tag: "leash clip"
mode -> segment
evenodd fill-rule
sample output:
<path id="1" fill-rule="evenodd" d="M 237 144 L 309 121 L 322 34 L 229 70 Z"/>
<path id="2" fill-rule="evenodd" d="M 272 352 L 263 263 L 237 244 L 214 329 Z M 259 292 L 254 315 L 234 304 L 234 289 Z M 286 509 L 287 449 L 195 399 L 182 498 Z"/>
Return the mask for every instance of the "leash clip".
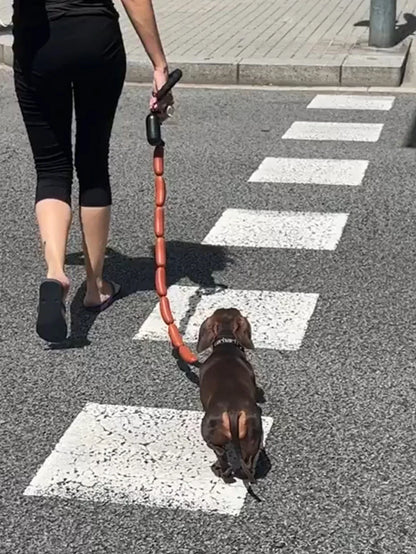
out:
<path id="1" fill-rule="evenodd" d="M 146 133 L 148 142 L 152 146 L 164 146 L 164 142 L 161 135 L 161 123 L 157 113 L 151 111 L 146 118 Z"/>

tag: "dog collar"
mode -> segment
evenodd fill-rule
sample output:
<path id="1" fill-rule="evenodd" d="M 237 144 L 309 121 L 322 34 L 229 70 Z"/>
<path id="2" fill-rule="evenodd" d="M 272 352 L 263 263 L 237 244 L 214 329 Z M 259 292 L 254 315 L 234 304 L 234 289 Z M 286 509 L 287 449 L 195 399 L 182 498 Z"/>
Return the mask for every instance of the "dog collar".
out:
<path id="1" fill-rule="evenodd" d="M 228 338 L 224 337 L 219 339 L 218 339 L 213 343 L 213 347 L 216 347 L 217 345 L 226 343 L 235 344 L 238 348 L 244 352 L 244 348 L 242 346 L 237 340 L 233 338 Z"/>

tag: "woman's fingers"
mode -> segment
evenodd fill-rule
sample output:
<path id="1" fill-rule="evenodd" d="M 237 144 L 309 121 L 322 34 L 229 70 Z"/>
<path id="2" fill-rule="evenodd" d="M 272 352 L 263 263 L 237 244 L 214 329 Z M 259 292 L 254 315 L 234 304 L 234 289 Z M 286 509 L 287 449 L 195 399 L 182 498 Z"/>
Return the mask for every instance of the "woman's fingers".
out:
<path id="1" fill-rule="evenodd" d="M 155 70 L 153 80 L 153 90 L 152 95 L 150 99 L 149 106 L 151 111 L 157 112 L 162 120 L 167 118 L 166 109 L 167 111 L 168 106 L 172 106 L 174 102 L 173 96 L 171 91 L 166 94 L 161 100 L 157 101 L 156 94 L 164 85 L 167 82 L 169 74 L 167 68 L 162 70 Z"/>

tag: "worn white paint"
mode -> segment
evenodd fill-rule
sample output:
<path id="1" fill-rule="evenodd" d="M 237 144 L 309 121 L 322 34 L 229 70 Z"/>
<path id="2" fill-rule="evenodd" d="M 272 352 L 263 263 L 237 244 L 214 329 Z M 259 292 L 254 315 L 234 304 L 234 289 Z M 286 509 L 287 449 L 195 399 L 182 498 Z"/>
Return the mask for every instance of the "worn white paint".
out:
<path id="1" fill-rule="evenodd" d="M 56 497 L 86 501 L 144 505 L 175 509 L 210 512 L 236 516 L 240 513 L 247 493 L 243 483 L 225 484 L 212 473 L 210 466 L 216 459 L 214 453 L 205 445 L 200 432 L 201 412 L 147 407 L 134 407 L 88 403 L 71 424 L 54 449 L 39 469 L 24 493 L 28 496 Z M 264 433 L 266 439 L 273 422 L 272 418 L 263 417 Z"/>
<path id="2" fill-rule="evenodd" d="M 262 162 L 259 167 L 250 177 L 249 182 L 286 183 L 313 185 L 333 185 L 360 186 L 367 170 L 369 162 L 365 160 L 323 159 L 295 158 L 279 158 L 267 157 Z"/>
<path id="3" fill-rule="evenodd" d="M 157 303 L 152 311 L 141 327 L 139 331 L 134 337 L 134 339 L 140 340 L 168 340 L 168 330 L 167 326 L 163 321 L 160 312 L 159 303 Z M 175 323 L 179 326 L 181 320 L 186 314 L 189 307 L 189 302 L 191 298 L 197 291 L 199 287 L 187 286 L 171 286 L 168 291 L 168 296 Z"/>
<path id="4" fill-rule="evenodd" d="M 349 214 L 343 213 L 297 212 L 284 212 L 264 210 L 226 209 L 203 241 L 203 244 L 244 247 L 294 249 L 334 250 L 340 239 Z"/>
<path id="5" fill-rule="evenodd" d="M 194 313 L 190 319 L 184 336 L 187 343 L 196 343 L 199 329 L 205 318 L 212 314 L 218 308 L 225 308 L 234 307 L 240 309 L 243 315 L 247 317 L 251 325 L 253 342 L 256 348 L 284 350 L 296 350 L 300 348 L 310 319 L 313 314 L 319 295 L 312 293 L 301 293 L 251 290 L 234 290 L 226 289 L 211 295 L 203 296 L 198 304 Z"/>
<path id="6" fill-rule="evenodd" d="M 395 97 L 391 96 L 361 95 L 345 95 L 317 94 L 307 107 L 309 109 L 349 110 L 390 111 L 394 103 Z"/>
<path id="7" fill-rule="evenodd" d="M 383 124 L 369 123 L 352 123 L 330 122 L 300 121 L 295 121 L 282 138 L 285 139 L 304 140 L 319 141 L 343 141 L 366 142 L 376 142 L 380 137 L 383 128 Z"/>
<path id="8" fill-rule="evenodd" d="M 314 293 L 305 293 L 247 290 L 226 289 L 212 294 L 205 294 L 201 291 L 199 300 L 190 317 L 184 333 L 184 341 L 189 344 L 196 344 L 200 326 L 203 322 L 215 309 L 223 307 L 237 307 L 249 318 L 252 328 L 253 342 L 257 348 L 285 350 L 296 350 L 300 347 L 310 319 L 313 314 L 319 295 Z M 167 327 L 161 321 L 157 327 L 151 322 L 156 320 L 159 309 L 157 304 L 152 313 L 143 325 L 136 337 L 160 341 L 168 341 Z M 186 287 L 174 286 L 169 287 L 168 297 L 173 299 L 183 294 L 183 302 L 189 301 L 195 287 L 188 287 L 191 291 L 186 291 Z"/>

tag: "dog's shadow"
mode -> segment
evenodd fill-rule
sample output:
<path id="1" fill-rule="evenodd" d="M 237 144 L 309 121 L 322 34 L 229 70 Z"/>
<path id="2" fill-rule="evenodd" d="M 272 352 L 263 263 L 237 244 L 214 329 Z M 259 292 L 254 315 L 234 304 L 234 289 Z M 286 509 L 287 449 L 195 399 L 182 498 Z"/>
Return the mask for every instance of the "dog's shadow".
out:
<path id="1" fill-rule="evenodd" d="M 170 286 L 184 279 L 199 287 L 208 289 L 227 288 L 214 280 L 213 272 L 224 270 L 233 261 L 223 247 L 176 241 L 171 241 L 166 243 L 167 253 L 167 285 Z M 105 263 L 104 277 L 121 284 L 122 288 L 118 301 L 140 291 L 155 291 L 154 274 L 155 270 L 154 247 L 150 246 L 148 257 L 130 257 L 111 248 L 107 248 Z M 91 344 L 88 335 L 95 321 L 99 314 L 89 312 L 83 308 L 83 299 L 85 295 L 85 282 L 78 289 L 71 303 L 70 310 L 71 334 L 63 343 L 48 346 L 52 349 L 61 349 L 82 348 Z M 75 252 L 67 255 L 66 264 L 72 266 L 84 266 L 84 256 L 82 252 Z"/>
<path id="2" fill-rule="evenodd" d="M 271 461 L 264 447 L 260 452 L 256 467 L 255 475 L 255 479 L 259 480 L 263 479 L 267 476 L 270 471 L 272 467 Z"/>

